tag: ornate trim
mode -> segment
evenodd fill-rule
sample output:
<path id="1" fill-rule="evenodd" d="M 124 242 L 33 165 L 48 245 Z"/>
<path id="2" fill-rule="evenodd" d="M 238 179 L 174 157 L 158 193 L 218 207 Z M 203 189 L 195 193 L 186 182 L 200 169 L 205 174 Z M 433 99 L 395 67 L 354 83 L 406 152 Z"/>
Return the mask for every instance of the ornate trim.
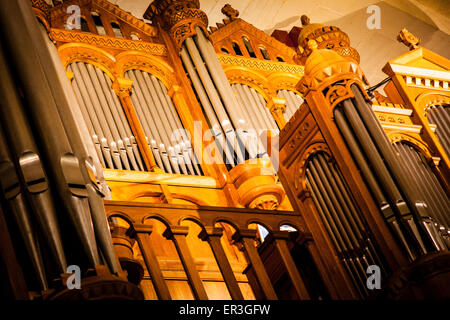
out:
<path id="1" fill-rule="evenodd" d="M 388 133 L 388 137 L 390 140 L 392 144 L 405 141 L 412 145 L 421 152 L 422 152 L 425 157 L 430 161 L 432 161 L 432 157 L 431 153 L 427 144 L 420 140 L 414 137 L 409 135 L 402 132 L 390 132 L 392 133 Z"/>
<path id="2" fill-rule="evenodd" d="M 248 34 L 256 38 L 260 39 L 264 41 L 269 45 L 276 49 L 281 55 L 285 55 L 286 58 L 293 59 L 296 54 L 294 49 L 281 42 L 267 34 L 263 31 L 255 27 L 249 23 L 237 17 L 236 19 L 213 31 L 210 36 L 211 40 L 214 45 L 235 32 L 242 30 Z"/>
<path id="3" fill-rule="evenodd" d="M 294 170 L 295 176 L 294 184 L 294 188 L 300 192 L 304 191 L 308 191 L 306 185 L 306 164 L 310 157 L 316 153 L 321 151 L 331 155 L 331 153 L 326 143 L 322 141 L 316 141 L 309 145 L 298 158 L 295 164 Z"/>
<path id="4" fill-rule="evenodd" d="M 254 70 L 268 71 L 275 72 L 296 73 L 294 74 L 304 75 L 304 67 L 299 65 L 295 65 L 279 62 L 269 61 L 265 61 L 257 59 L 253 59 L 242 57 L 237 57 L 229 55 L 223 54 L 217 54 L 219 60 L 221 64 L 226 65 L 232 65 L 244 67 Z"/>
<path id="5" fill-rule="evenodd" d="M 154 55 L 163 56 L 167 56 L 168 54 L 167 48 L 163 45 L 141 41 L 135 41 L 131 40 L 114 38 L 106 36 L 102 36 L 89 33 L 85 33 L 74 31 L 64 30 L 52 28 L 51 30 L 50 37 L 54 42 L 73 43 L 73 42 L 80 43 L 84 43 L 100 47 L 124 50 L 133 50 L 145 52 Z"/>
<path id="6" fill-rule="evenodd" d="M 125 72 L 134 69 L 138 69 L 149 73 L 160 79 L 169 90 L 175 83 L 175 79 L 174 72 L 173 68 L 163 61 L 156 57 L 145 55 L 139 52 L 127 51 L 116 56 L 117 63 L 116 64 L 116 69 L 119 75 L 124 76 Z"/>
<path id="7" fill-rule="evenodd" d="M 58 48 L 58 52 L 64 67 L 66 68 L 70 64 L 78 61 L 83 62 L 90 63 L 98 67 L 106 73 L 113 81 L 120 75 L 116 72 L 115 68 L 116 60 L 113 56 L 106 52 L 94 46 L 86 44 L 67 43 L 63 45 Z"/>

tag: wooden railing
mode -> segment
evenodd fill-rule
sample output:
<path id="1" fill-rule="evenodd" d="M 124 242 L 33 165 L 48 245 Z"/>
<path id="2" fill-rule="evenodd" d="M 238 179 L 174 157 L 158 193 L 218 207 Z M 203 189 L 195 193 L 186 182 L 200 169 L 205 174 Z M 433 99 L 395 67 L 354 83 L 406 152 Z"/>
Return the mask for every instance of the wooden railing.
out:
<path id="1" fill-rule="evenodd" d="M 291 283 L 294 298 L 309 299 L 310 297 L 298 266 L 298 262 L 294 261 L 290 249 L 298 239 L 302 239 L 303 245 L 308 238 L 302 216 L 294 212 L 253 210 L 242 208 L 204 207 L 168 204 L 158 204 L 134 202 L 105 201 L 105 206 L 108 218 L 124 219 L 130 225 L 127 234 L 136 242 L 158 299 L 165 300 L 172 299 L 168 286 L 150 238 L 150 234 L 154 231 L 151 220 L 157 220 L 163 223 L 165 229 L 162 233 L 163 241 L 171 241 L 174 245 L 194 298 L 204 300 L 209 298 L 199 274 L 198 268 L 195 262 L 197 252 L 188 246 L 187 237 L 194 229 L 187 226 L 184 222 L 188 221 L 193 222 L 200 227 L 201 231 L 195 236 L 208 243 L 224 282 L 232 299 L 243 300 L 244 296 L 236 278 L 243 275 L 235 273 L 227 255 L 225 246 L 237 246 L 245 258 L 246 266 L 245 271 L 255 298 L 265 299 L 278 299 L 274 284 L 273 276 L 267 262 L 267 254 L 262 254 L 262 239 L 255 225 L 263 226 L 270 234 L 266 237 L 270 242 L 278 260 L 269 262 L 279 264 L 285 272 Z M 233 230 L 232 236 L 225 238 L 223 225 L 231 226 Z M 289 226 L 291 231 L 286 231 L 283 226 Z"/>

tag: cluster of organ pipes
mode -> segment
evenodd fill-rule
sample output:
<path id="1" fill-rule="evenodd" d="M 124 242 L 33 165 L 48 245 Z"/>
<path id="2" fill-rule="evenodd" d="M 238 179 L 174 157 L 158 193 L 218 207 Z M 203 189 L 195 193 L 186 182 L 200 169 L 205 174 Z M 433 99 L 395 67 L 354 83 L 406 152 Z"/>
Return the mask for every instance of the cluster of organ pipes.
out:
<path id="1" fill-rule="evenodd" d="M 83 117 L 93 141 L 99 158 L 104 168 L 134 170 L 140 171 L 144 170 L 143 162 L 137 144 L 120 103 L 119 99 L 111 87 L 112 83 L 108 75 L 98 68 L 90 64 L 82 62 L 75 62 L 68 66 L 67 70 L 74 73 L 74 77 L 72 83 L 73 89 L 77 97 Z"/>
<path id="2" fill-rule="evenodd" d="M 202 171 L 197 158 L 193 150 L 190 139 L 187 133 L 183 128 L 181 121 L 164 84 L 154 76 L 144 71 L 138 70 L 130 70 L 125 73 L 126 77 L 133 80 L 133 88 L 131 96 L 132 102 L 144 131 L 148 143 L 157 164 L 162 169 L 167 173 L 198 175 L 202 175 Z"/>
<path id="3" fill-rule="evenodd" d="M 407 165 L 405 168 L 413 180 L 414 185 L 422 196 L 426 204 L 428 217 L 437 229 L 441 236 L 437 234 L 434 238 L 435 246 L 440 248 L 440 250 L 446 250 L 450 249 L 450 202 L 443 188 L 441 188 L 438 180 L 424 156 L 412 146 L 404 142 L 400 142 L 394 144 L 401 157 Z M 433 233 L 436 228 L 429 228 L 429 222 L 424 225 Z"/>
<path id="4" fill-rule="evenodd" d="M 386 220 L 412 260 L 430 251 L 443 250 L 448 247 L 448 228 L 442 232 L 441 225 L 445 228 L 448 218 L 449 210 L 441 212 L 444 217 L 433 212 L 432 198 L 427 198 L 425 194 L 420 192 L 417 186 L 417 177 L 422 175 L 430 185 L 436 190 L 435 197 L 442 197 L 441 203 L 448 208 L 449 199 L 437 179 L 430 179 L 428 170 L 418 167 L 406 157 L 411 150 L 392 145 L 371 108 L 370 104 L 364 98 L 360 90 L 356 85 L 352 85 L 352 90 L 356 98 L 345 100 L 336 107 L 334 111 L 335 121 L 375 199 Z"/>
<path id="5" fill-rule="evenodd" d="M 49 39 L 43 26 L 39 25 L 32 9 L 27 1 L 7 1 L 0 5 L 1 42 L 0 47 L 0 96 L 4 97 L 0 111 L 0 168 L 0 193 L 5 201 L 1 201 L 9 225 L 16 225 L 20 232 L 18 241 L 26 248 L 26 257 L 21 255 L 23 266 L 32 266 L 32 276 L 38 284 L 35 289 L 45 290 L 53 285 L 53 281 L 66 271 L 67 263 L 74 261 L 83 267 L 92 268 L 99 265 L 108 265 L 112 274 L 119 271 L 104 210 L 100 185 L 95 180 L 101 178 L 100 165 L 95 162 L 96 157 L 83 132 L 77 124 L 74 116 L 78 107 L 68 91 L 69 84 L 55 48 Z"/>
<path id="6" fill-rule="evenodd" d="M 210 126 L 211 132 L 222 155 L 223 153 L 225 162 L 232 167 L 248 159 L 268 157 L 265 149 L 261 147 L 261 140 L 258 136 L 257 127 L 265 126 L 266 133 L 271 130 L 278 135 L 278 128 L 271 115 L 266 109 L 264 99 L 259 94 L 244 86 L 234 86 L 238 95 L 233 90 L 218 60 L 213 47 L 200 28 L 196 26 L 196 35 L 186 39 L 181 48 L 181 57 L 185 68 L 189 76 Z M 258 119 L 263 116 L 266 120 Z M 244 90 L 239 92 L 239 88 Z"/>
<path id="7" fill-rule="evenodd" d="M 294 92 L 289 90 L 282 89 L 277 91 L 277 96 L 286 100 L 286 108 L 284 114 L 284 116 L 287 123 L 293 115 L 303 102 L 303 100 L 300 95 Z"/>
<path id="8" fill-rule="evenodd" d="M 450 105 L 434 105 L 429 108 L 427 113 L 429 122 L 437 125 L 436 134 L 446 153 L 450 156 Z"/>
<path id="9" fill-rule="evenodd" d="M 363 217 L 349 190 L 341 173 L 326 154 L 320 152 L 313 155 L 309 160 L 306 169 L 306 183 L 327 231 L 335 246 L 341 260 L 359 293 L 363 297 L 368 295 L 366 283 L 366 270 L 369 265 L 377 265 L 381 267 L 384 274 L 386 274 L 385 263 L 381 259 L 372 239 L 368 232 L 368 229 L 363 221 Z"/>
<path id="10" fill-rule="evenodd" d="M 88 63 L 78 62 L 68 66 L 68 71 L 73 72 L 74 76 L 72 83 L 73 89 L 78 99 L 84 119 L 94 142 L 98 156 L 104 167 L 113 169 L 141 171 L 145 170 L 142 157 L 120 102 L 112 87 L 111 80 L 108 75 L 98 68 Z M 167 173 L 202 175 L 202 172 L 187 135 L 165 86 L 159 79 L 140 70 L 131 70 L 126 72 L 126 77 L 133 80 L 133 90 L 131 96 L 132 101 L 145 134 L 149 147 L 152 152 L 158 166 Z"/>

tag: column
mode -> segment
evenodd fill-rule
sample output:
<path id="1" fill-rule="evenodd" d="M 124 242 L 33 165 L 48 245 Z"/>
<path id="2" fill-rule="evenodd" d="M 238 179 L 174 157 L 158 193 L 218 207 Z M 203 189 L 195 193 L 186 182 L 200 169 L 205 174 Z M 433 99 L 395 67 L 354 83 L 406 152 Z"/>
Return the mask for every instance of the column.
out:
<path id="1" fill-rule="evenodd" d="M 143 156 L 143 158 L 147 168 L 147 170 L 155 172 L 163 173 L 162 169 L 160 169 L 157 165 L 149 147 L 143 130 L 131 100 L 130 95 L 132 88 L 132 79 L 118 78 L 113 84 L 113 89 L 118 96 L 123 107 L 133 133 L 134 133 L 139 149 Z"/>
<path id="2" fill-rule="evenodd" d="M 172 300 L 170 293 L 164 278 L 161 270 L 156 256 L 150 244 L 150 235 L 154 226 L 141 224 L 137 225 L 133 225 L 134 236 L 136 239 L 147 269 L 151 278 L 155 291 L 157 295 L 160 300 Z"/>
<path id="3" fill-rule="evenodd" d="M 248 262 L 251 266 L 255 274 L 257 280 L 266 299 L 271 300 L 276 300 L 278 299 L 270 279 L 268 275 L 264 265 L 254 244 L 255 239 L 258 231 L 251 229 L 243 229 L 235 232 L 232 237 L 233 241 L 241 244 L 243 250 Z"/>
<path id="4" fill-rule="evenodd" d="M 202 300 L 209 300 L 207 295 L 191 254 L 187 245 L 186 237 L 188 233 L 188 227 L 184 226 L 169 226 L 162 235 L 167 239 L 173 241 L 187 276 L 189 284 L 193 292 L 195 299 Z"/>
<path id="5" fill-rule="evenodd" d="M 274 239 L 274 243 L 280 255 L 289 277 L 300 300 L 309 300 L 310 297 L 303 280 L 301 277 L 296 265 L 293 259 L 287 244 L 287 241 L 290 240 L 290 233 L 286 231 L 274 231 L 270 233 Z"/>
<path id="6" fill-rule="evenodd" d="M 272 102 L 269 102 L 269 109 L 273 117 L 278 125 L 280 130 L 282 130 L 286 124 L 286 120 L 285 119 L 284 114 L 286 107 L 286 100 L 282 98 L 272 98 Z"/>
<path id="7" fill-rule="evenodd" d="M 234 300 L 244 300 L 244 298 L 235 277 L 232 269 L 225 252 L 220 241 L 221 237 L 223 234 L 223 229 L 209 226 L 203 229 L 198 236 L 202 241 L 208 241 L 222 275 L 230 294 L 231 298 Z"/>

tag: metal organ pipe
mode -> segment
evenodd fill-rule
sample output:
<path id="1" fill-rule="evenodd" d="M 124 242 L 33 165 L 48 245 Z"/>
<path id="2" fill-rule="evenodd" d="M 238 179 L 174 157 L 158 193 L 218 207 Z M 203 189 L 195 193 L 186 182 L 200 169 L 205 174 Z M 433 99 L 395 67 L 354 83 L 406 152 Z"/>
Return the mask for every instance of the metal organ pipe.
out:
<path id="1" fill-rule="evenodd" d="M 427 115 L 430 123 L 436 124 L 437 128 L 436 129 L 436 133 L 446 153 L 450 156 L 450 105 L 437 105 L 435 106 L 431 106 L 428 111 Z"/>
<path id="2" fill-rule="evenodd" d="M 16 77 L 20 83 L 27 105 L 28 116 L 33 122 L 35 130 L 48 162 L 46 166 L 49 170 L 49 174 L 55 186 L 55 191 L 59 197 L 60 201 L 79 235 L 84 250 L 92 266 L 100 264 L 100 260 L 92 223 L 85 177 L 82 173 L 85 169 L 81 165 L 73 150 L 59 114 L 68 110 L 57 109 L 67 107 L 67 101 L 63 101 L 64 94 L 57 91 L 61 89 L 59 82 L 55 81 L 53 72 L 46 73 L 44 67 L 54 71 L 54 66 L 48 63 L 52 61 L 48 53 L 48 48 L 42 48 L 45 44 L 41 37 L 38 25 L 32 10 L 27 2 L 22 2 L 11 1 L 0 5 L 0 13 L 2 24 L 2 29 L 9 32 L 2 32 L 2 41 L 10 52 L 15 53 L 10 55 L 11 61 L 15 68 Z M 17 45 L 17 39 L 20 39 L 20 45 Z"/>
<path id="3" fill-rule="evenodd" d="M 348 271 L 354 270 L 357 278 L 353 278 L 357 289 L 361 293 L 368 294 L 365 285 L 365 268 L 372 264 L 378 264 L 386 272 L 385 263 L 380 259 L 376 249 L 373 245 L 370 236 L 367 232 L 362 220 L 361 214 L 342 178 L 341 174 L 327 158 L 325 154 L 318 152 L 308 162 L 306 170 L 306 182 L 326 228 L 332 240 L 343 257 L 348 257 L 348 263 L 343 259 L 344 264 Z M 349 277 L 354 277 L 350 273 Z"/>
<path id="4" fill-rule="evenodd" d="M 231 147 L 230 154 L 236 153 L 237 163 L 242 163 L 244 160 L 244 155 L 239 145 L 239 132 L 235 132 L 229 117 L 222 103 L 222 101 L 207 70 L 195 44 L 191 38 L 187 38 L 183 47 L 187 48 L 189 55 L 192 60 L 208 96 L 215 113 L 226 136 L 226 141 L 221 143 L 224 149 L 225 148 Z"/>
<path id="5" fill-rule="evenodd" d="M 286 109 L 284 113 L 285 119 L 286 121 L 290 121 L 289 120 L 303 102 L 303 100 L 299 95 L 294 92 L 288 90 L 282 89 L 277 92 L 278 97 L 286 100 Z"/>
<path id="6" fill-rule="evenodd" d="M 418 193 L 410 176 L 405 171 L 405 164 L 403 160 L 394 149 L 374 113 L 365 100 L 357 86 L 352 85 L 352 90 L 355 96 L 355 107 L 358 111 L 364 124 L 368 129 L 373 140 L 377 145 L 387 164 L 391 170 L 391 172 L 403 193 L 406 201 L 416 216 L 417 219 L 421 219 L 421 227 L 423 227 L 422 223 L 424 223 L 423 219 L 429 215 L 427 206 L 422 194 Z M 422 242 L 418 227 L 412 220 L 408 220 L 411 227 L 419 241 Z M 430 232 L 426 225 L 424 230 L 427 234 L 431 243 L 436 243 L 435 235 Z M 439 250 L 439 247 L 435 246 L 435 249 Z M 428 244 L 429 242 L 424 243 L 424 245 Z"/>
<path id="7" fill-rule="evenodd" d="M 216 142 L 219 149 L 225 156 L 226 161 L 233 166 L 235 165 L 234 160 L 227 145 L 225 141 L 225 134 L 216 115 L 202 83 L 197 72 L 194 67 L 193 63 L 188 53 L 186 48 L 183 46 L 180 53 L 183 63 L 191 79 L 192 83 L 200 101 L 204 111 L 210 124 L 212 134 Z"/>
<path id="8" fill-rule="evenodd" d="M 172 100 L 169 95 L 167 89 L 161 81 L 157 81 L 163 93 L 163 96 L 166 100 L 168 105 L 168 109 L 171 113 L 174 120 L 176 124 L 175 126 L 177 129 L 181 129 L 182 135 L 180 145 L 186 165 L 188 166 L 191 175 L 202 175 L 198 162 L 190 141 L 189 137 L 184 129 L 180 119 L 173 104 Z"/>
<path id="9" fill-rule="evenodd" d="M 144 131 L 148 139 L 152 138 L 151 143 L 154 150 L 154 154 L 158 154 L 164 165 L 160 165 L 162 169 L 169 173 L 173 173 L 170 163 L 169 157 L 162 143 L 162 139 L 160 135 L 160 131 L 156 126 L 156 124 L 151 114 L 150 114 L 148 106 L 151 102 L 147 101 L 143 92 L 145 88 L 143 81 L 143 79 L 138 80 L 137 75 L 134 71 L 128 71 L 127 76 L 133 80 L 133 91 L 131 96 L 132 100 L 135 94 L 137 99 L 133 100 L 138 111 L 138 116 L 144 128 Z"/>
<path id="10" fill-rule="evenodd" d="M 47 281 L 43 262 L 35 230 L 33 229 L 32 214 L 27 207 L 25 195 L 19 179 L 18 173 L 10 156 L 8 146 L 0 123 L 0 186 L 16 223 L 18 227 L 34 271 L 42 290 L 48 289 Z M 57 246 L 61 245 L 60 239 L 54 239 L 54 234 L 50 233 L 46 237 L 52 241 L 57 240 Z M 2 77 L 2 83 L 6 79 Z M 49 214 L 56 212 L 49 212 Z"/>
<path id="11" fill-rule="evenodd" d="M 143 71 L 137 70 L 129 70 L 126 74 L 133 82 L 132 101 L 136 108 L 138 115 L 148 139 L 151 139 L 151 146 L 157 162 L 161 168 L 170 173 L 199 175 L 203 174 L 198 164 L 191 143 L 186 134 L 173 104 L 167 90 L 162 82 L 154 76 Z M 181 135 L 176 135 L 172 137 L 173 133 L 178 130 L 182 130 Z"/>
<path id="12" fill-rule="evenodd" d="M 239 130 L 245 129 L 245 125 L 243 125 L 241 116 L 236 113 L 240 110 L 240 106 L 230 86 L 227 78 L 217 58 L 217 56 L 211 43 L 205 36 L 202 29 L 196 26 L 196 36 L 194 39 L 205 61 L 205 64 L 209 70 L 215 85 L 226 107 L 232 121 L 236 129 Z M 189 43 L 193 39 L 188 38 L 185 42 Z"/>
<path id="13" fill-rule="evenodd" d="M 78 98 L 81 109 L 86 122 L 93 132 L 90 132 L 97 147 L 97 150 L 101 148 L 104 159 L 103 162 L 107 167 L 116 169 L 137 170 L 144 170 L 143 162 L 139 152 L 124 112 L 116 95 L 111 88 L 112 83 L 108 76 L 98 68 L 89 64 L 80 62 L 73 63 L 67 68 L 74 72 L 73 88 Z"/>

